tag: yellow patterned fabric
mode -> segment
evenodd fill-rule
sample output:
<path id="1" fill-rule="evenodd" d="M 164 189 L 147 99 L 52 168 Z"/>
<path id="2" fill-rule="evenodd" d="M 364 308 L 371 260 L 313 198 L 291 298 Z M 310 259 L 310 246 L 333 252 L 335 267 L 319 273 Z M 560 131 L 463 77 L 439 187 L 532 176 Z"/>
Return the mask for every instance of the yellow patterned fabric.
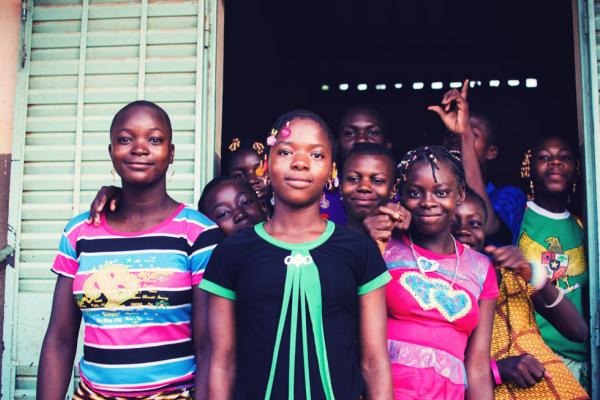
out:
<path id="1" fill-rule="evenodd" d="M 95 392 L 82 381 L 81 380 L 72 397 L 73 400 L 125 400 L 134 399 L 139 400 L 143 399 L 152 400 L 192 400 L 194 397 L 194 392 L 193 388 L 182 388 L 169 390 L 146 396 L 127 397 L 103 395 Z"/>
<path id="2" fill-rule="evenodd" d="M 503 384 L 495 387 L 495 398 L 516 400 L 589 399 L 588 395 L 561 360 L 544 342 L 537 326 L 532 302 L 528 294 L 528 286 L 522 278 L 507 270 L 501 269 L 502 281 L 500 285 L 500 294 L 497 300 L 493 331 L 491 350 L 491 357 L 498 361 L 510 356 L 517 356 L 527 353 L 532 355 L 541 362 L 551 378 L 544 378 L 533 387 L 525 389 L 518 388 L 514 383 Z"/>

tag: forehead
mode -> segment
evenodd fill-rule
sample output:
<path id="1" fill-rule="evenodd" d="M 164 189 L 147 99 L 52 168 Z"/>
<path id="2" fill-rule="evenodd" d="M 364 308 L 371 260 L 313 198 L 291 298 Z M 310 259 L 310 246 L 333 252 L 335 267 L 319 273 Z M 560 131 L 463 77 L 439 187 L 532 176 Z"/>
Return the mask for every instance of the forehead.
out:
<path id="1" fill-rule="evenodd" d="M 536 147 L 535 151 L 538 152 L 544 150 L 548 151 L 549 150 L 567 151 L 572 152 L 571 146 L 564 140 L 560 138 L 552 137 L 544 140 Z"/>
<path id="2" fill-rule="evenodd" d="M 456 211 L 457 215 L 461 215 L 466 216 L 476 214 L 478 214 L 481 218 L 484 214 L 484 210 L 481 206 L 479 202 L 469 197 L 466 197 L 462 205 L 458 206 Z"/>
<path id="3" fill-rule="evenodd" d="M 233 153 L 232 158 L 231 164 L 232 168 L 237 168 L 248 165 L 253 166 L 260 162 L 259 156 L 254 152 L 250 150 L 246 149 L 242 149 L 237 152 Z"/>
<path id="4" fill-rule="evenodd" d="M 308 118 L 295 118 L 290 121 L 289 127 L 291 131 L 291 135 L 284 139 L 278 138 L 278 142 L 284 141 L 290 143 L 314 145 L 321 145 L 331 147 L 332 145 L 326 131 L 318 122 Z"/>
<path id="5" fill-rule="evenodd" d="M 161 129 L 163 132 L 168 133 L 167 125 L 159 111 L 153 108 L 144 106 L 134 106 L 124 111 L 120 114 L 115 122 L 114 127 L 115 131 L 129 124 L 133 123 L 147 125 L 152 125 Z"/>
<path id="6" fill-rule="evenodd" d="M 395 167 L 394 164 L 387 156 L 379 154 L 375 155 L 359 154 L 352 154 L 346 161 L 344 165 L 345 170 L 368 170 L 374 172 L 392 174 Z"/>
<path id="7" fill-rule="evenodd" d="M 227 201 L 231 201 L 235 200 L 235 197 L 242 193 L 247 193 L 248 191 L 245 185 L 242 184 L 242 181 L 232 179 L 221 183 L 214 187 L 210 193 L 207 199 L 209 204 L 212 203 Z"/>

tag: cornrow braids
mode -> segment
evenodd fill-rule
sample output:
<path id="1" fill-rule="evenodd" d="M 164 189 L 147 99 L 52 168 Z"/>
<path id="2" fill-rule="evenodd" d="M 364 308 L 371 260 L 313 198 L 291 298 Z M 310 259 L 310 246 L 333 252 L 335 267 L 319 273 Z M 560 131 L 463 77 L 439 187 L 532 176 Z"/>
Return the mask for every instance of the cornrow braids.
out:
<path id="1" fill-rule="evenodd" d="M 466 182 L 464 169 L 460 158 L 448 151 L 445 147 L 436 145 L 430 146 L 423 146 L 407 152 L 398 165 L 399 189 L 408 181 L 408 176 L 410 171 L 416 162 L 424 161 L 428 163 L 431 167 L 434 180 L 437 182 L 436 171 L 439 170 L 439 161 L 446 162 L 457 180 L 458 186 L 465 186 Z"/>
<path id="2" fill-rule="evenodd" d="M 235 136 L 227 148 L 229 150 L 222 155 L 224 170 L 226 175 L 231 175 L 234 162 L 237 158 L 248 154 L 255 153 L 258 157 L 261 161 L 263 156 L 265 147 L 263 143 L 256 141 L 250 147 L 246 143 L 242 143 L 240 139 Z"/>

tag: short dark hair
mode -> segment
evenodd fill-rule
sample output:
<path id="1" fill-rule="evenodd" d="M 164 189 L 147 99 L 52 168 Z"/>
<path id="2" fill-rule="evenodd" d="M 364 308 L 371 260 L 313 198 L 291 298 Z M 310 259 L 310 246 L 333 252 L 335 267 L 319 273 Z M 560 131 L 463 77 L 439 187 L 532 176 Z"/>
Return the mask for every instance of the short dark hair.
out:
<path id="1" fill-rule="evenodd" d="M 371 143 L 360 143 L 356 144 L 348 154 L 346 158 L 342 169 L 342 173 L 344 172 L 349 161 L 352 157 L 359 156 L 380 156 L 385 157 L 388 161 L 390 168 L 392 172 L 392 182 L 395 183 L 396 175 L 396 164 L 394 156 L 388 148 L 381 144 Z"/>
<path id="2" fill-rule="evenodd" d="M 112 134 L 116 126 L 127 113 L 131 109 L 137 107 L 149 108 L 155 111 L 166 126 L 168 132 L 166 132 L 170 139 L 172 139 L 172 127 L 170 119 L 166 111 L 155 103 L 149 101 L 143 100 L 138 100 L 130 103 L 125 106 L 118 111 L 113 118 L 110 127 L 110 133 Z"/>
<path id="3" fill-rule="evenodd" d="M 498 138 L 499 138 L 498 125 L 490 115 L 484 112 L 478 111 L 471 111 L 470 114 L 471 116 L 480 120 L 486 125 L 486 132 L 487 134 L 486 141 L 488 145 L 498 146 L 499 143 Z"/>
<path id="4" fill-rule="evenodd" d="M 485 220 L 487 221 L 488 215 L 486 205 L 484 199 L 470 187 L 467 185 L 465 188 L 465 202 L 468 201 L 472 201 L 475 203 L 482 209 Z"/>
<path id="5" fill-rule="evenodd" d="M 255 196 L 255 192 L 249 184 L 245 181 L 241 179 L 235 178 L 228 176 L 217 176 L 207 183 L 204 188 L 200 197 L 198 204 L 198 211 L 199 211 L 207 215 L 208 211 L 207 206 L 205 203 L 207 198 L 211 193 L 214 189 L 223 183 L 230 182 L 234 182 L 242 187 Z"/>
<path id="6" fill-rule="evenodd" d="M 273 125 L 272 129 L 279 131 L 286 123 L 296 119 L 308 119 L 313 121 L 319 125 L 323 129 L 330 144 L 333 152 L 335 143 L 335 141 L 331 130 L 327 124 L 320 116 L 313 112 L 308 110 L 301 109 L 297 109 L 285 113 L 279 116 Z"/>
<path id="7" fill-rule="evenodd" d="M 342 114 L 339 120 L 339 123 L 337 135 L 338 137 L 341 133 L 342 127 L 342 121 L 350 115 L 355 113 L 359 111 L 367 113 L 374 116 L 379 121 L 383 136 L 388 138 L 387 125 L 386 121 L 381 112 L 372 106 L 368 104 L 354 104 L 345 110 Z"/>

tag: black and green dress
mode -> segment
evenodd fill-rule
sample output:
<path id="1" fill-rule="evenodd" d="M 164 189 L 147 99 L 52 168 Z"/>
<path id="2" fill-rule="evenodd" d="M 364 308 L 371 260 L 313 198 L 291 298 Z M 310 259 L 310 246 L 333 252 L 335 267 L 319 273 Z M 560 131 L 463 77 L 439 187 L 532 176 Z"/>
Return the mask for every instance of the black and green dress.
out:
<path id="1" fill-rule="evenodd" d="M 214 251 L 200 286 L 203 290 L 236 301 L 237 368 L 236 399 L 358 399 L 364 387 L 359 365 L 358 331 L 359 325 L 358 304 L 359 296 L 383 286 L 390 280 L 385 264 L 374 242 L 369 238 L 328 221 L 325 232 L 316 241 L 294 244 L 280 241 L 269 235 L 261 224 L 227 238 Z"/>

